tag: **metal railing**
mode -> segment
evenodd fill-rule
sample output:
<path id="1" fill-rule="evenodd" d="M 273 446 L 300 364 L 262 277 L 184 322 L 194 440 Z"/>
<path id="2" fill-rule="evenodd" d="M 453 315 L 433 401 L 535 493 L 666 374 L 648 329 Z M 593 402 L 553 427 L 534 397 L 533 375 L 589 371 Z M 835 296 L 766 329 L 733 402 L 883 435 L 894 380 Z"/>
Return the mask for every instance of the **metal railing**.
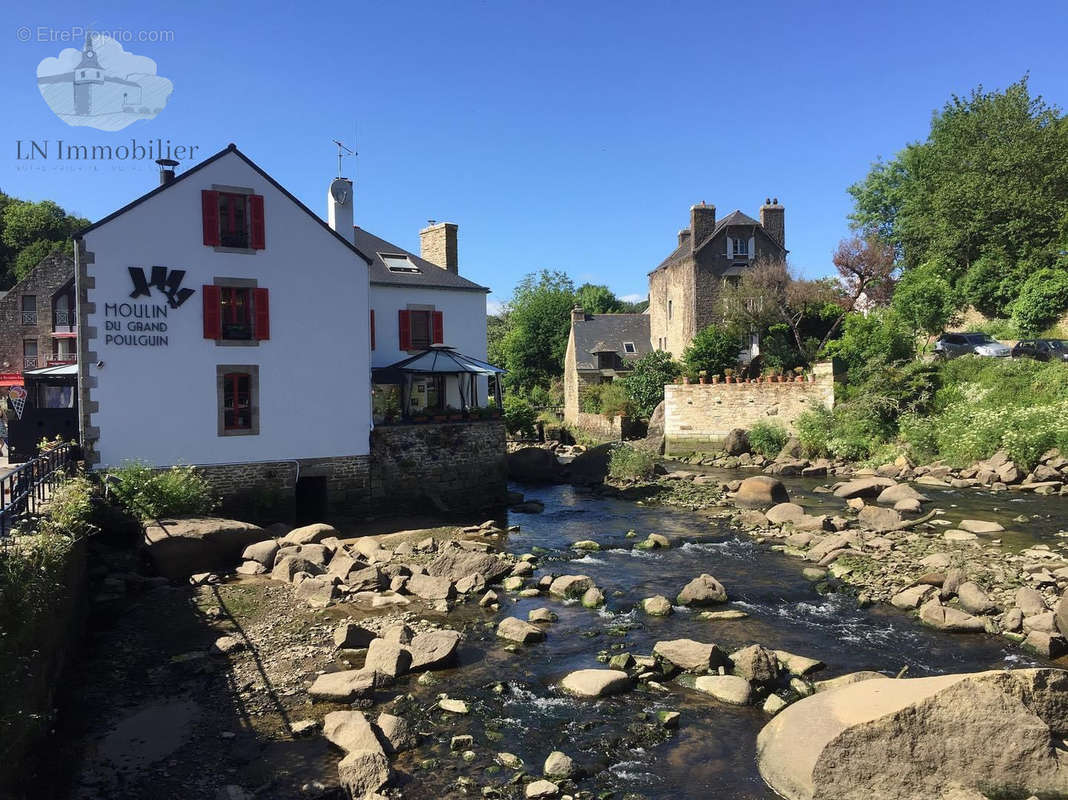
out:
<path id="1" fill-rule="evenodd" d="M 74 312 L 69 310 L 56 310 L 54 313 L 54 319 L 53 321 L 54 327 L 73 327 L 76 323 L 76 316 Z"/>
<path id="2" fill-rule="evenodd" d="M 34 369 L 38 368 L 39 356 L 24 356 L 23 361 L 23 369 Z"/>
<path id="3" fill-rule="evenodd" d="M 37 311 L 22 311 L 22 325 L 37 325 Z"/>
<path id="4" fill-rule="evenodd" d="M 0 541 L 10 535 L 16 518 L 27 513 L 35 513 L 51 496 L 55 488 L 74 472 L 80 449 L 74 444 L 64 444 L 44 452 L 0 478 Z"/>

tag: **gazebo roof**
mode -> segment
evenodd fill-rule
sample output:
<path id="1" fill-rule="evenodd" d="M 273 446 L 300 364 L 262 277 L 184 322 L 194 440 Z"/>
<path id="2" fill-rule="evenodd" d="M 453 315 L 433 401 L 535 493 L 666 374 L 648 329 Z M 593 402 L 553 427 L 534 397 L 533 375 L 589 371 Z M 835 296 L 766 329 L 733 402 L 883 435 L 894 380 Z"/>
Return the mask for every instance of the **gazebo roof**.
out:
<path id="1" fill-rule="evenodd" d="M 505 370 L 489 363 L 457 352 L 454 348 L 443 345 L 434 345 L 428 349 L 386 367 L 374 369 L 373 372 L 378 382 L 398 382 L 404 374 L 467 374 L 496 375 L 505 373 Z"/>

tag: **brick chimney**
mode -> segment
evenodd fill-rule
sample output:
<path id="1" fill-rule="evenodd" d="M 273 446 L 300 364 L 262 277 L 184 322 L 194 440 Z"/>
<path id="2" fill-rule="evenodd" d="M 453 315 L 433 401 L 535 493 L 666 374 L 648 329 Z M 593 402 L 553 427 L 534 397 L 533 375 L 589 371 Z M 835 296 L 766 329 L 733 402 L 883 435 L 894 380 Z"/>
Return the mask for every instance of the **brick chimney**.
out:
<path id="1" fill-rule="evenodd" d="M 716 221 L 716 209 L 714 205 L 707 205 L 703 200 L 700 205 L 691 206 L 691 222 L 690 226 L 691 248 L 695 249 L 711 234 L 715 227 Z"/>
<path id="2" fill-rule="evenodd" d="M 785 233 L 784 206 L 779 203 L 778 198 L 766 199 L 760 210 L 760 222 L 765 231 L 785 249 Z"/>
<path id="3" fill-rule="evenodd" d="M 448 222 L 437 222 L 431 219 L 428 226 L 419 232 L 421 247 L 420 255 L 423 259 L 452 273 L 458 274 L 457 236 L 458 228 L 457 224 Z"/>

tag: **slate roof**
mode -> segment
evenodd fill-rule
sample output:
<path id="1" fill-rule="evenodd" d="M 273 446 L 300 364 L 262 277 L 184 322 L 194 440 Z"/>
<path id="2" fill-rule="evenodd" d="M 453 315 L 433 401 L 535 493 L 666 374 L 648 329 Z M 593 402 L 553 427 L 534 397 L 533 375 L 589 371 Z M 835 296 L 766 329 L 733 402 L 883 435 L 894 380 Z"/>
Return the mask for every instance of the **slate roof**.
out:
<path id="1" fill-rule="evenodd" d="M 698 244 L 695 249 L 699 250 L 713 240 L 728 226 L 751 226 L 762 227 L 761 223 L 745 214 L 739 210 L 735 210 L 718 220 L 711 234 Z M 687 240 L 681 244 L 662 262 L 649 274 L 682 261 L 690 254 L 690 242 Z"/>
<path id="2" fill-rule="evenodd" d="M 370 283 L 374 285 L 391 285 L 409 287 L 421 287 L 483 292 L 488 293 L 489 289 L 448 271 L 398 246 L 380 238 L 356 226 L 355 231 L 356 247 L 370 259 Z M 408 256 L 412 263 L 422 271 L 418 273 L 406 273 L 390 272 L 382 258 L 382 254 L 395 254 Z"/>
<path id="3" fill-rule="evenodd" d="M 574 342 L 577 370 L 597 370 L 597 360 L 593 352 L 606 346 L 627 361 L 635 360 L 651 352 L 649 317 L 647 314 L 587 314 L 583 322 L 573 322 Z M 625 341 L 634 343 L 636 353 L 625 353 L 623 345 Z"/>

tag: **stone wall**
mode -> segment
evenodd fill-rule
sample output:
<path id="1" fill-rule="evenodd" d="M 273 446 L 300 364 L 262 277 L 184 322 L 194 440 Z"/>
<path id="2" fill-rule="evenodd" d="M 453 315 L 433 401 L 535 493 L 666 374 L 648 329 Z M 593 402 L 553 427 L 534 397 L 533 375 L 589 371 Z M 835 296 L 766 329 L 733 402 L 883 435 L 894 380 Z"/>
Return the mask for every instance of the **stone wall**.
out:
<path id="1" fill-rule="evenodd" d="M 572 420 L 566 420 L 567 422 L 597 438 L 610 441 L 620 441 L 623 437 L 624 419 L 621 415 L 609 419 L 600 414 L 596 414 L 579 412 L 575 414 Z"/>
<path id="2" fill-rule="evenodd" d="M 371 505 L 374 512 L 380 514 L 442 511 L 457 512 L 498 509 L 505 505 L 507 488 L 505 426 L 502 420 L 485 420 L 476 422 L 380 426 L 373 431 L 371 442 Z"/>
<path id="3" fill-rule="evenodd" d="M 749 428 L 761 421 L 780 421 L 790 432 L 801 413 L 821 406 L 834 407 L 834 377 L 830 362 L 815 365 L 813 382 L 669 385 L 665 387 L 665 450 L 666 454 L 719 449 L 730 430 L 737 428 Z"/>
<path id="4" fill-rule="evenodd" d="M 38 367 L 44 367 L 52 357 L 53 343 L 52 332 L 53 328 L 52 297 L 57 291 L 74 278 L 74 263 L 72 257 L 55 252 L 44 259 L 21 281 L 16 284 L 0 301 L 0 372 L 22 372 L 24 367 L 23 360 L 23 343 L 25 339 L 37 340 Z M 22 296 L 36 296 L 36 324 L 23 324 Z"/>

